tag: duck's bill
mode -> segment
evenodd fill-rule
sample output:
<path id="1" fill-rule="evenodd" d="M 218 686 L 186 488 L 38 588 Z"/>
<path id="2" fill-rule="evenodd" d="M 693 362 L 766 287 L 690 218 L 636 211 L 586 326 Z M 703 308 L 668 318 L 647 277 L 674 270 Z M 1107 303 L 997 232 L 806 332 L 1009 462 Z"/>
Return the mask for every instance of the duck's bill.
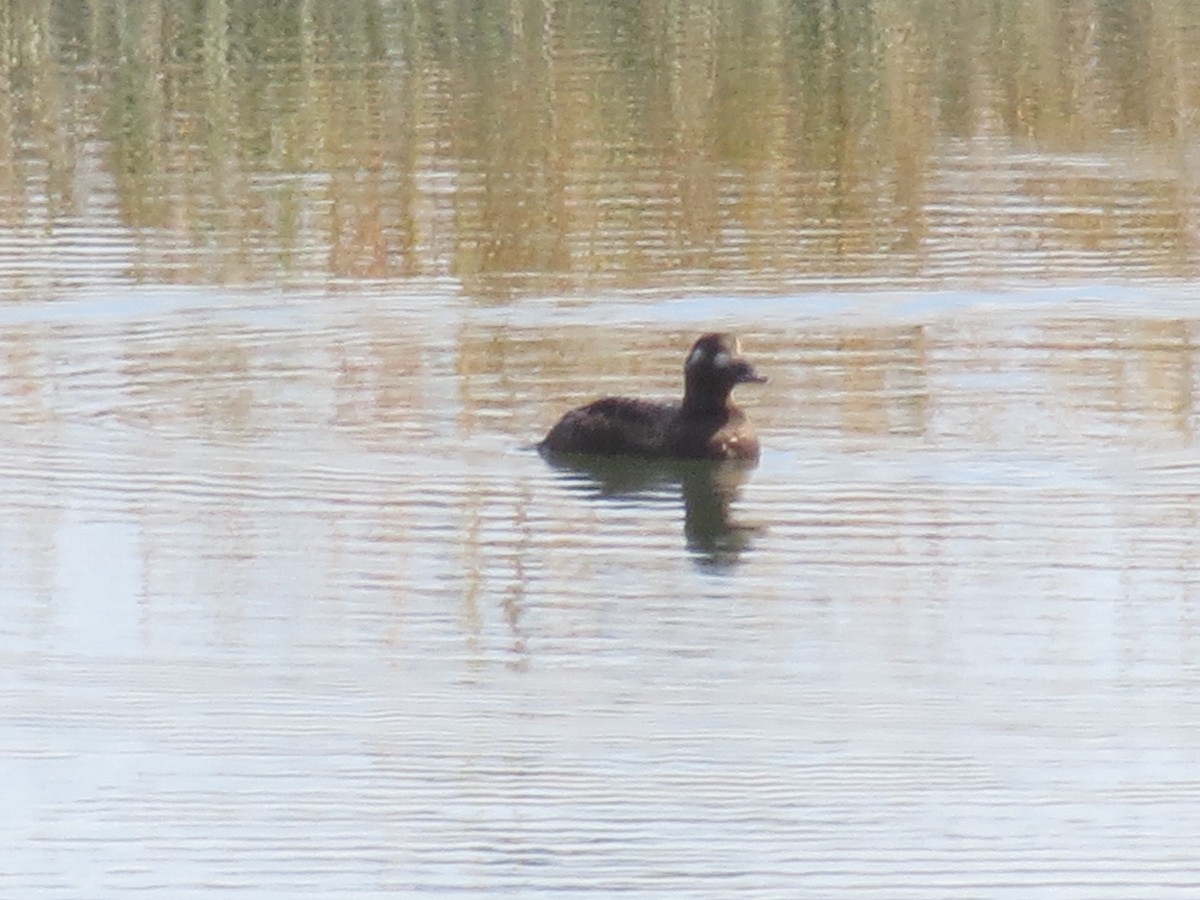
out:
<path id="1" fill-rule="evenodd" d="M 736 383 L 756 383 L 760 384 L 768 382 L 768 377 L 758 374 L 753 367 L 746 363 L 742 363 L 739 368 L 736 379 Z"/>

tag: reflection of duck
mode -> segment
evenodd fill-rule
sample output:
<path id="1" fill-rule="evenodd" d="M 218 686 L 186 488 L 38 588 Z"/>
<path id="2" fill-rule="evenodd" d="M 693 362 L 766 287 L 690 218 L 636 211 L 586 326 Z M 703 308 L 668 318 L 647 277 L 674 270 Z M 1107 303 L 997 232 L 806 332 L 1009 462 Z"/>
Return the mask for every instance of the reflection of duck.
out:
<path id="1" fill-rule="evenodd" d="M 648 502 L 678 484 L 684 504 L 684 534 L 687 546 L 703 568 L 719 570 L 736 564 L 755 536 L 762 531 L 761 527 L 736 524 L 730 520 L 730 508 L 754 465 L 745 461 L 690 461 L 660 460 L 650 462 L 617 457 L 551 457 L 552 464 L 567 474 L 576 485 L 596 494 L 600 498 L 645 498 Z"/>
<path id="2" fill-rule="evenodd" d="M 706 567 L 723 568 L 737 563 L 742 552 L 749 549 L 753 538 L 763 531 L 763 527 L 735 523 L 730 520 L 730 508 L 749 475 L 749 467 L 735 463 L 699 463 L 688 467 L 681 480 L 681 486 L 685 509 L 684 533 L 688 548 Z"/>
<path id="3" fill-rule="evenodd" d="M 545 455 L 577 454 L 678 459 L 757 460 L 760 448 L 754 428 L 741 410 L 732 403 L 729 395 L 737 384 L 766 382 L 740 354 L 738 343 L 732 335 L 713 333 L 698 338 L 685 361 L 685 394 L 680 403 L 662 403 L 622 397 L 602 399 L 567 412 L 537 447 Z"/>

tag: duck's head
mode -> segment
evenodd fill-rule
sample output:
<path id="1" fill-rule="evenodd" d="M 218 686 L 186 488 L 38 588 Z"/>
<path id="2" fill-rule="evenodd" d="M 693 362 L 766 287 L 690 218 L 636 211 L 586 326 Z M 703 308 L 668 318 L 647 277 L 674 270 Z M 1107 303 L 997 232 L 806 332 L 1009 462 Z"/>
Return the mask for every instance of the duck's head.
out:
<path id="1" fill-rule="evenodd" d="M 686 391 L 684 404 L 694 407 L 724 407 L 733 388 L 741 383 L 764 383 L 769 379 L 758 374 L 752 365 L 742 357 L 739 342 L 735 336 L 725 333 L 710 333 L 702 336 L 696 341 L 686 359 L 684 368 Z"/>

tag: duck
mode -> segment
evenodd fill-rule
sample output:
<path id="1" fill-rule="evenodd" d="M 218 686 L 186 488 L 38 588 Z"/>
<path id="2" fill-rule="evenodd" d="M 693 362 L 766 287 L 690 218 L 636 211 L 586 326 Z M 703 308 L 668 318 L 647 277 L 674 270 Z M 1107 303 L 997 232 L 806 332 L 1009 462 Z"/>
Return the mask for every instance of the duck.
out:
<path id="1" fill-rule="evenodd" d="M 731 393 L 738 384 L 767 382 L 742 355 L 738 338 L 728 333 L 707 333 L 697 339 L 686 356 L 684 366 L 684 393 L 681 401 L 673 403 L 625 397 L 606 397 L 566 412 L 536 447 L 543 456 L 579 455 L 677 460 L 735 460 L 757 462 L 761 450 L 756 432 L 746 415 L 732 402 Z"/>

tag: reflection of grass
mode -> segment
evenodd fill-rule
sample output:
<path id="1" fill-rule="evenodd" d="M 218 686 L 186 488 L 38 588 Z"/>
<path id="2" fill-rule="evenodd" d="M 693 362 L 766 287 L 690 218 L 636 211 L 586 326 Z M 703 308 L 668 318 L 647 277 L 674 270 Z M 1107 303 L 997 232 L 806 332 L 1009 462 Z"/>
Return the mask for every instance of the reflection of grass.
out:
<path id="1" fill-rule="evenodd" d="M 1144 144 L 1187 139 L 1200 102 L 1200 9 L 1164 0 L 1143 3 L 923 2 L 599 4 L 582 0 L 551 4 L 345 3 L 312 6 L 249 2 L 201 5 L 98 3 L 81 17 L 74 5 L 45 1 L 5 7 L 0 61 L 12 86 L 0 101 L 0 221 L 26 225 L 115 190 L 113 205 L 125 226 L 143 230 L 147 248 L 133 277 L 155 280 L 254 280 L 272 277 L 455 275 L 479 295 L 521 290 L 536 276 L 544 290 L 650 286 L 756 272 L 803 279 L 922 272 L 942 224 L 930 213 L 962 201 L 936 178 L 946 141 L 987 138 L 999 153 L 1018 140 L 1041 152 L 1110 153 L 1114 131 Z M 1149 204 L 1167 208 L 1153 243 L 1183 242 L 1192 200 L 1166 171 L 1137 184 Z M 1038 230 L 1043 243 L 1105 250 L 1105 234 L 1083 217 L 1059 216 L 1050 227 L 1033 219 L 1012 227 Z M 1073 172 L 1052 167 L 1029 199 L 1072 195 Z M 1115 176 L 1093 184 L 1080 205 L 1099 209 L 1129 189 Z M 40 190 L 49 204 L 26 204 Z M 1183 265 L 1185 253 L 1158 262 Z"/>

